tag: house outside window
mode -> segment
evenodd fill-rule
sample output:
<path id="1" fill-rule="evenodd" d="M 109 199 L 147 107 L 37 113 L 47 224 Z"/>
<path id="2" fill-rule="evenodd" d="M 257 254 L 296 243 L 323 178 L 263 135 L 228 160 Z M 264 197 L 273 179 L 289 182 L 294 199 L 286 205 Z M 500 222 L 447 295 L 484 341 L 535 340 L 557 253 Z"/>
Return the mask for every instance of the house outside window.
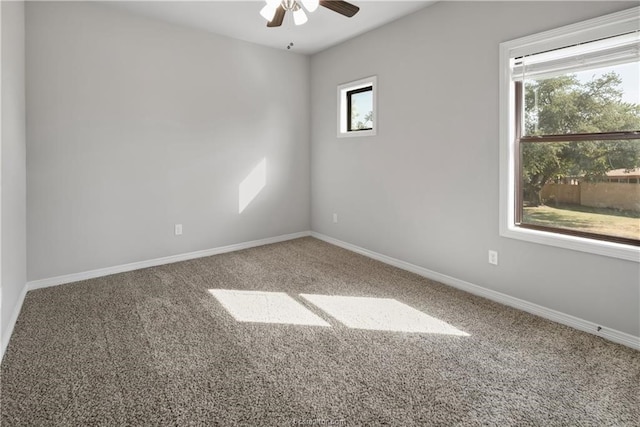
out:
<path id="1" fill-rule="evenodd" d="M 626 11 L 501 44 L 500 48 L 501 84 L 501 144 L 500 229 L 503 236 L 640 261 L 640 185 L 630 185 L 637 183 L 640 162 L 640 7 Z"/>

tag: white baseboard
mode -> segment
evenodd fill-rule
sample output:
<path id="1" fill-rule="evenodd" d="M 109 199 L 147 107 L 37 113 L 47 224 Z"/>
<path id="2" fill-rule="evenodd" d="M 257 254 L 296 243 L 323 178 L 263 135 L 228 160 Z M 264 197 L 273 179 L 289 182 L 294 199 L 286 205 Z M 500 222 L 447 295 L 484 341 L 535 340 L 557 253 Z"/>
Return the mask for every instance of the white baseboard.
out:
<path id="1" fill-rule="evenodd" d="M 551 309 L 492 290 L 409 263 L 359 247 L 319 233 L 311 232 L 311 236 L 326 242 L 365 256 L 436 281 L 494 301 L 556 322 L 573 328 L 599 336 L 603 338 L 635 349 L 640 350 L 640 337 L 612 329 Z"/>
<path id="2" fill-rule="evenodd" d="M 0 362 L 3 358 L 11 337 L 25 298 L 28 291 L 105 276 L 140 269 L 210 256 L 285 241 L 312 235 L 310 231 L 295 233 L 257 240 L 210 249 L 165 257 L 122 265 L 88 271 L 32 281 L 28 282 L 24 288 L 14 309 L 7 329 L 1 338 L 0 346 Z"/>
<path id="3" fill-rule="evenodd" d="M 635 349 L 640 350 L 640 337 L 605 327 L 598 330 L 600 325 L 551 309 L 495 291 L 403 261 L 362 248 L 316 232 L 305 231 L 301 232 L 210 249 L 117 266 L 33 281 L 27 283 L 13 312 L 9 327 L 2 339 L 0 356 L 3 356 L 15 325 L 27 291 L 119 273 L 224 253 L 310 236 L 382 262 L 439 282 L 468 292 L 527 312 L 606 339 Z"/>
<path id="4" fill-rule="evenodd" d="M 2 335 L 0 345 L 0 362 L 2 361 L 17 321 L 20 312 L 26 296 L 27 290 L 26 285 L 20 294 L 19 298 L 14 307 L 6 330 Z"/>
<path id="5" fill-rule="evenodd" d="M 170 256 L 138 262 L 98 269 L 85 272 L 76 273 L 38 280 L 28 282 L 26 287 L 27 291 L 81 281 L 104 276 L 151 267 L 226 253 L 259 246 L 276 243 L 312 235 L 310 231 L 305 231 L 296 233 L 284 235 L 241 243 L 204 250 Z"/>

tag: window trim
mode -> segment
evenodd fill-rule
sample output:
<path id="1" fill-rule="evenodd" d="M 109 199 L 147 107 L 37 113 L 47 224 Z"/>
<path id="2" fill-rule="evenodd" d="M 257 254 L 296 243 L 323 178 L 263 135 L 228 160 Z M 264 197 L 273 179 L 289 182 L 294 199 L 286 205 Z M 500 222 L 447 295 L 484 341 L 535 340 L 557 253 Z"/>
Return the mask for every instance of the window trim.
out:
<path id="1" fill-rule="evenodd" d="M 628 32 L 637 31 L 640 27 L 640 6 L 626 10 L 536 34 L 501 43 L 499 49 L 500 84 L 499 89 L 499 139 L 500 143 L 499 212 L 499 230 L 501 236 L 546 245 L 633 261 L 640 263 L 640 247 L 628 244 L 606 241 L 537 229 L 516 226 L 516 194 L 517 184 L 516 173 L 519 169 L 519 148 L 516 144 L 515 113 L 515 86 L 512 82 L 510 67 L 510 58 L 556 49 L 571 45 L 609 37 Z"/>
<path id="2" fill-rule="evenodd" d="M 338 85 L 337 90 L 337 137 L 341 138 L 346 137 L 358 137 L 377 136 L 378 120 L 377 95 L 377 75 Z M 361 130 L 357 129 L 349 130 L 350 125 L 349 114 L 349 98 L 347 94 L 367 87 L 371 87 L 372 93 L 372 106 L 373 110 L 372 129 L 365 129 Z"/>

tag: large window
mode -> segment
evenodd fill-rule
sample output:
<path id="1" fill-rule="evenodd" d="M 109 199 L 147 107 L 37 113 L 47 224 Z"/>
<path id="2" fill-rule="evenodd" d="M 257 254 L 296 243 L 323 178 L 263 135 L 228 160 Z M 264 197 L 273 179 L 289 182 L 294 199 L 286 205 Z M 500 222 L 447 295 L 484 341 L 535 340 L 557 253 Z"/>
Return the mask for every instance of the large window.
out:
<path id="1" fill-rule="evenodd" d="M 640 7 L 634 9 L 561 29 L 501 44 L 502 88 L 502 123 L 501 198 L 501 233 L 507 236 L 616 256 L 640 261 L 640 205 L 640 102 Z"/>

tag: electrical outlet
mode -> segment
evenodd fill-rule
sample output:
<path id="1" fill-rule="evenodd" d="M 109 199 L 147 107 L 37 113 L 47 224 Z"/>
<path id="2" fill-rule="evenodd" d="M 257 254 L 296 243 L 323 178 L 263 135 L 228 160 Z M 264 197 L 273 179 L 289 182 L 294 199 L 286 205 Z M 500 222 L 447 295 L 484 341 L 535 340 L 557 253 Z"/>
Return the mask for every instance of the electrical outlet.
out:
<path id="1" fill-rule="evenodd" d="M 488 262 L 493 265 L 498 265 L 498 252 L 493 250 L 489 250 L 488 253 Z"/>
<path id="2" fill-rule="evenodd" d="M 176 236 L 184 234 L 183 233 L 183 229 L 182 224 L 175 224 L 175 230 L 174 228 L 175 234 Z"/>
<path id="3" fill-rule="evenodd" d="M 337 213 L 333 213 L 333 223 L 338 223 L 338 215 Z"/>

